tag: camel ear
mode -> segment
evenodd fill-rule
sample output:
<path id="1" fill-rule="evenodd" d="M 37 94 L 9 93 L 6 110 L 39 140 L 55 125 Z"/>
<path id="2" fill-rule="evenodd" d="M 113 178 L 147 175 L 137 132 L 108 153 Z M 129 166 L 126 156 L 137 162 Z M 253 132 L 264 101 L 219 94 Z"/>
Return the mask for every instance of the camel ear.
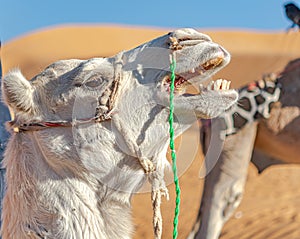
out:
<path id="1" fill-rule="evenodd" d="M 2 80 L 2 93 L 4 101 L 4 102 L 16 112 L 29 112 L 33 110 L 33 92 L 34 92 L 33 88 L 31 84 L 22 74 L 18 69 L 7 74 Z"/>

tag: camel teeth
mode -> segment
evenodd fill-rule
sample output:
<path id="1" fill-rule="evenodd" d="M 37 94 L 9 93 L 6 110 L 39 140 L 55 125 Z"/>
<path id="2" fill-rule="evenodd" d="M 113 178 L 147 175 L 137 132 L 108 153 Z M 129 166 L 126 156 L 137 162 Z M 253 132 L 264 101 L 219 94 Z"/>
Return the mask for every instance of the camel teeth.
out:
<path id="1" fill-rule="evenodd" d="M 223 79 L 222 82 L 222 89 L 227 90 L 229 90 L 230 89 L 231 81 L 230 81 Z"/>
<path id="2" fill-rule="evenodd" d="M 231 81 L 228 81 L 223 79 L 222 82 L 221 89 L 224 90 L 229 90 L 230 88 Z"/>
<path id="3" fill-rule="evenodd" d="M 229 90 L 230 89 L 231 81 L 227 81 L 227 89 Z"/>
<path id="4" fill-rule="evenodd" d="M 188 72 L 191 73 L 193 73 L 191 74 L 195 73 L 195 68 L 193 68 Z"/>
<path id="5" fill-rule="evenodd" d="M 224 90 L 229 90 L 230 88 L 231 81 L 223 80 L 225 79 L 219 79 L 215 81 L 212 81 L 208 84 L 207 89 L 208 90 L 217 90 L 215 91 Z M 203 89 L 203 85 L 202 84 L 199 86 L 199 90 L 202 90 Z"/>
<path id="6" fill-rule="evenodd" d="M 212 81 L 208 84 L 207 89 L 210 90 L 214 90 L 214 81 Z"/>
<path id="7" fill-rule="evenodd" d="M 221 90 L 222 88 L 222 80 L 218 79 L 215 83 L 214 86 L 214 90 Z"/>
<path id="8" fill-rule="evenodd" d="M 228 84 L 227 80 L 222 80 L 221 89 L 224 90 L 228 90 Z"/>
<path id="9" fill-rule="evenodd" d="M 200 92 L 204 90 L 206 88 L 202 85 L 204 84 L 199 84 L 199 90 Z"/>
<path id="10" fill-rule="evenodd" d="M 197 73 L 200 75 L 202 75 L 204 71 L 201 69 L 202 70 L 197 70 Z"/>

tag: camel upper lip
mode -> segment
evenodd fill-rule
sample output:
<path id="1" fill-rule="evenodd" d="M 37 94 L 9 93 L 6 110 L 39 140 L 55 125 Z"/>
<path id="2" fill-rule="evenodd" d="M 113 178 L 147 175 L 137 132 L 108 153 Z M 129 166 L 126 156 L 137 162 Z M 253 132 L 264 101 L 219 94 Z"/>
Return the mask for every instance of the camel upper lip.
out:
<path id="1" fill-rule="evenodd" d="M 227 51 L 220 46 L 213 44 L 211 39 L 205 35 L 183 35 L 177 36 L 169 36 L 169 48 L 175 52 L 179 51 L 179 56 L 184 51 L 183 56 L 190 57 L 185 53 L 185 49 L 193 48 L 199 46 L 197 45 L 204 44 L 211 45 L 215 52 L 209 54 L 212 54 L 211 58 L 203 62 L 198 65 L 194 65 L 186 68 L 185 72 L 175 72 L 183 78 L 188 80 L 196 76 L 201 75 L 205 72 L 214 69 L 222 64 L 227 62 L 226 58 L 228 57 Z M 192 65 L 196 63 L 191 62 Z M 208 55 L 208 52 L 204 54 Z"/>

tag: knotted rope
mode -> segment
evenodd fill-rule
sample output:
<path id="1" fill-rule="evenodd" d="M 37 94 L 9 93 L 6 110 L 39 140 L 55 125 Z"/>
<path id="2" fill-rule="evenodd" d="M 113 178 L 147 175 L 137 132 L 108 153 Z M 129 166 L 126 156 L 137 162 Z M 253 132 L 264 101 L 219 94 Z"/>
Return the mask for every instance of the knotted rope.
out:
<path id="1" fill-rule="evenodd" d="M 162 235 L 162 220 L 161 207 L 160 209 L 161 203 L 161 197 L 164 196 L 168 199 L 169 198 L 168 191 L 166 187 L 163 179 L 163 175 L 157 171 L 153 172 L 149 175 L 149 180 L 152 185 L 151 198 L 153 210 L 153 224 L 155 239 L 160 239 Z"/>
<path id="2" fill-rule="evenodd" d="M 157 169 L 156 162 L 152 161 L 154 160 L 144 156 L 136 142 L 128 138 L 125 142 L 129 150 L 134 153 L 139 162 L 148 178 L 149 182 L 151 185 L 151 197 L 153 212 L 153 226 L 155 239 L 161 239 L 162 233 L 162 220 L 161 207 L 160 209 L 161 203 L 161 197 L 164 196 L 168 199 L 169 197 L 167 188 L 165 184 L 163 176 L 164 172 L 160 169 Z M 121 125 L 125 125 L 120 117 L 116 114 L 114 118 L 115 125 L 118 129 L 123 135 L 129 135 L 129 130 Z"/>

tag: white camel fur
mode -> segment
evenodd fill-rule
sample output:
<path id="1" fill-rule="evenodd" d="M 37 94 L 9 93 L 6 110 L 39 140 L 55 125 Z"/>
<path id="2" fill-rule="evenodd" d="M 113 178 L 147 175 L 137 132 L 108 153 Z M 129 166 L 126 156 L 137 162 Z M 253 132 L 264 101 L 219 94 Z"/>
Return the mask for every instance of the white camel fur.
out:
<path id="1" fill-rule="evenodd" d="M 6 148 L 4 159 L 7 188 L 3 202 L 3 221 L 1 230 L 3 239 L 43 238 L 53 239 L 88 238 L 131 238 L 133 230 L 131 219 L 130 200 L 133 194 L 139 190 L 147 178 L 152 182 L 152 190 L 165 190 L 163 175 L 167 163 L 166 156 L 169 140 L 168 141 L 169 61 L 170 55 L 175 52 L 177 61 L 176 76 L 176 94 L 174 100 L 176 118 L 174 125 L 176 137 L 185 131 L 197 117 L 211 118 L 217 116 L 236 102 L 238 95 L 236 91 L 228 89 L 228 82 L 224 80 L 217 81 L 211 89 L 202 89 L 197 95 L 184 94 L 185 84 L 198 84 L 207 79 L 226 65 L 230 59 L 230 54 L 207 36 L 192 29 L 180 29 L 151 41 L 136 48 L 109 58 L 96 58 L 88 60 L 67 60 L 56 62 L 28 82 L 19 71 L 12 71 L 2 79 L 2 90 L 4 101 L 14 111 L 15 119 L 7 125 L 12 132 Z"/>

